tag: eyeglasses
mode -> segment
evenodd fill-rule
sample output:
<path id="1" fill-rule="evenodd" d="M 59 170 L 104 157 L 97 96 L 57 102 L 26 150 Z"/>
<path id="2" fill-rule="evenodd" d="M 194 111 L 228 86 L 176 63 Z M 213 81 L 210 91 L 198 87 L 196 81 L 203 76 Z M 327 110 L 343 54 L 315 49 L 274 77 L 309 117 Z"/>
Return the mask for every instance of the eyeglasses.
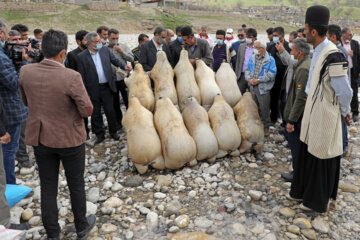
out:
<path id="1" fill-rule="evenodd" d="M 236 36 L 240 37 L 244 37 L 245 35 L 243 34 L 239 34 Z"/>

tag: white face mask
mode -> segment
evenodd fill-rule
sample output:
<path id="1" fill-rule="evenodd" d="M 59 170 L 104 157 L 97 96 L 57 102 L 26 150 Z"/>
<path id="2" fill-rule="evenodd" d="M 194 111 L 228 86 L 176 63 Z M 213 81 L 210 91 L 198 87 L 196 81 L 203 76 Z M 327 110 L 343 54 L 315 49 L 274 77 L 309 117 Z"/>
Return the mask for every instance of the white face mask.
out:
<path id="1" fill-rule="evenodd" d="M 255 55 L 259 55 L 259 51 L 256 49 L 255 48 L 253 52 Z"/>
<path id="2" fill-rule="evenodd" d="M 246 38 L 246 43 L 248 44 L 252 44 L 253 40 L 252 42 L 252 38 Z"/>
<path id="3" fill-rule="evenodd" d="M 289 43 L 289 48 L 292 49 L 293 43 Z"/>
<path id="4" fill-rule="evenodd" d="M 292 61 L 295 61 L 294 55 L 290 55 Z"/>
<path id="5" fill-rule="evenodd" d="M 177 36 L 173 36 L 172 38 L 171 36 L 171 41 L 173 41 L 177 39 Z"/>
<path id="6" fill-rule="evenodd" d="M 226 37 L 230 39 L 231 37 L 232 39 L 232 34 L 226 34 Z"/>

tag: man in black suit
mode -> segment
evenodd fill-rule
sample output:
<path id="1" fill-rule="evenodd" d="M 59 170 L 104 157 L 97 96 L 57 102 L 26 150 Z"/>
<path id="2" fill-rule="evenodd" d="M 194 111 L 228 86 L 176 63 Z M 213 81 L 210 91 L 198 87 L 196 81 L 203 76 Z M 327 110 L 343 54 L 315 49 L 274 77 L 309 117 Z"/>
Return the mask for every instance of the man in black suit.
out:
<path id="1" fill-rule="evenodd" d="M 68 68 L 70 68 L 76 71 L 78 71 L 77 64 L 77 55 L 87 48 L 86 42 L 86 38 L 85 37 L 88 32 L 84 30 L 81 30 L 77 32 L 75 36 L 77 45 L 79 47 L 73 50 L 68 53 L 66 58 L 65 65 Z"/>
<path id="2" fill-rule="evenodd" d="M 78 56 L 78 69 L 82 76 L 84 83 L 93 105 L 94 109 L 91 119 L 91 124 L 97 138 L 95 144 L 101 143 L 105 138 L 105 131 L 103 127 L 103 120 L 101 112 L 101 107 L 103 107 L 108 123 L 110 136 L 114 139 L 118 140 L 116 115 L 114 108 L 114 93 L 117 92 L 116 84 L 112 74 L 111 64 L 124 70 L 132 70 L 131 66 L 127 66 L 125 63 L 115 57 L 113 53 L 107 47 L 102 45 L 100 37 L 97 33 L 93 32 L 86 35 L 87 46 L 88 46 L 87 50 L 82 52 Z"/>
<path id="3" fill-rule="evenodd" d="M 169 46 L 172 59 L 173 65 L 174 68 L 178 62 L 180 57 L 180 53 L 183 48 L 184 48 L 184 44 L 181 33 L 181 26 L 177 26 L 179 27 L 176 27 L 176 34 L 177 36 L 175 40 L 171 42 L 170 42 Z"/>
<path id="4" fill-rule="evenodd" d="M 284 48 L 289 54 L 291 50 L 289 44 L 284 37 L 285 33 L 283 27 L 277 27 L 273 29 L 273 42 L 267 48 L 267 50 L 274 59 L 276 63 L 277 71 L 275 79 L 275 83 L 270 93 L 271 95 L 270 110 L 271 108 L 271 120 L 274 124 L 277 120 L 281 111 L 282 114 L 282 110 L 285 105 L 284 101 L 283 103 L 278 102 L 281 100 L 281 92 L 282 82 L 284 78 L 287 67 L 288 66 L 284 65 L 279 57 L 279 53 L 276 47 L 278 41 L 283 44 Z M 279 110 L 280 103 L 281 105 Z"/>
<path id="5" fill-rule="evenodd" d="M 173 67 L 173 65 L 170 52 L 169 47 L 166 43 L 167 30 L 164 28 L 160 26 L 155 29 L 153 39 L 145 43 L 141 46 L 140 54 L 140 58 L 139 62 L 141 63 L 143 67 L 145 72 L 151 71 L 156 62 L 157 59 L 156 54 L 157 56 L 157 51 L 161 50 L 165 52 L 167 56 L 169 62 Z"/>
<path id="6" fill-rule="evenodd" d="M 351 30 L 348 28 L 343 28 L 341 34 L 342 32 L 342 43 L 348 54 L 348 58 L 350 73 L 350 81 L 351 87 L 353 90 L 353 97 L 351 103 L 351 109 L 353 121 L 357 122 L 359 119 L 359 112 L 358 89 L 357 80 L 359 77 L 360 69 L 358 65 L 359 63 L 360 65 L 360 51 L 359 42 L 353 39 L 353 35 Z"/>

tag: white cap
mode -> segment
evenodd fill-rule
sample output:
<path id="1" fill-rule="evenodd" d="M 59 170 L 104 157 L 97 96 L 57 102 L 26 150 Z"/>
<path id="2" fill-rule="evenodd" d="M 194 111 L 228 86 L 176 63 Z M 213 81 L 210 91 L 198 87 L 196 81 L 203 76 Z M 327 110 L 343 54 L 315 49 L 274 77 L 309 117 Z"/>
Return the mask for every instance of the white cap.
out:
<path id="1" fill-rule="evenodd" d="M 228 28 L 226 32 L 227 33 L 233 33 L 233 29 L 232 28 Z"/>

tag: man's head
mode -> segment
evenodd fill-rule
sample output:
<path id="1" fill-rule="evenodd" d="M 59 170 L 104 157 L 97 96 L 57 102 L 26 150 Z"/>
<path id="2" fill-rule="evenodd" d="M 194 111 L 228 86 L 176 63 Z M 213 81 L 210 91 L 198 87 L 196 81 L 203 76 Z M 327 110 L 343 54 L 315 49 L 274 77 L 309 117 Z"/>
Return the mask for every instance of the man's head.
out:
<path id="1" fill-rule="evenodd" d="M 143 43 L 150 41 L 149 40 L 149 39 L 148 35 L 142 33 L 142 35 L 141 33 L 138 37 L 138 41 L 140 47 Z"/>
<path id="2" fill-rule="evenodd" d="M 252 28 L 248 28 L 246 32 L 246 43 L 249 45 L 251 45 L 256 41 L 257 37 L 257 33 L 256 29 Z"/>
<path id="3" fill-rule="evenodd" d="M 237 35 L 239 39 L 239 40 L 241 43 L 245 42 L 246 34 L 246 32 L 247 30 L 243 28 L 240 28 L 238 31 L 238 35 Z"/>
<path id="4" fill-rule="evenodd" d="M 298 39 L 294 39 L 292 43 L 293 43 L 292 48 L 290 54 L 293 55 L 294 55 L 294 59 L 301 60 L 305 57 L 309 55 L 310 51 L 310 47 L 306 40 L 302 38 L 296 38 Z"/>
<path id="5" fill-rule="evenodd" d="M 0 19 L 0 48 L 3 48 L 5 44 L 5 42 L 8 38 L 9 29 L 7 23 L 4 21 L 6 20 Z"/>
<path id="6" fill-rule="evenodd" d="M 208 29 L 206 25 L 202 25 L 204 26 L 201 26 L 201 33 L 202 37 L 206 37 L 207 35 L 207 29 Z"/>
<path id="7" fill-rule="evenodd" d="M 103 46 L 99 35 L 95 32 L 91 32 L 86 35 L 86 40 L 89 51 L 90 50 L 94 52 L 95 52 L 99 51 L 102 47 Z"/>
<path id="8" fill-rule="evenodd" d="M 299 38 L 306 38 L 305 33 L 304 35 L 304 30 L 306 29 L 303 28 L 301 28 L 297 30 L 297 34 Z"/>
<path id="9" fill-rule="evenodd" d="M 28 40 L 28 27 L 22 24 L 18 24 L 14 25 L 11 29 L 12 30 L 17 30 L 21 35 L 22 40 Z"/>
<path id="10" fill-rule="evenodd" d="M 178 41 L 182 44 L 183 44 L 183 41 L 181 33 L 182 26 L 177 26 L 176 29 L 176 36 Z"/>
<path id="11" fill-rule="evenodd" d="M 233 37 L 233 29 L 232 28 L 228 28 L 226 31 L 226 36 L 229 40 L 230 39 Z"/>
<path id="12" fill-rule="evenodd" d="M 341 38 L 341 30 L 340 26 L 333 24 L 332 24 L 328 26 L 327 36 L 328 40 L 329 40 L 335 44 L 339 43 L 339 42 Z"/>
<path id="13" fill-rule="evenodd" d="M 192 27 L 186 26 L 182 28 L 181 31 L 182 38 L 185 44 L 189 46 L 193 46 L 196 42 L 196 37 L 195 39 L 194 34 L 191 28 Z"/>
<path id="14" fill-rule="evenodd" d="M 219 47 L 223 45 L 224 43 L 225 38 L 225 34 L 226 34 L 224 30 L 217 30 L 216 33 L 216 43 Z"/>
<path id="15" fill-rule="evenodd" d="M 266 30 L 268 37 L 268 38 L 270 42 L 273 41 L 273 28 L 271 27 Z"/>
<path id="16" fill-rule="evenodd" d="M 42 44 L 42 51 L 44 55 L 45 58 L 48 58 L 53 59 L 61 63 L 65 60 L 68 43 L 68 39 L 67 36 L 64 32 L 56 30 L 51 29 L 43 35 Z"/>
<path id="17" fill-rule="evenodd" d="M 109 47 L 113 47 L 114 45 L 118 44 L 119 36 L 119 31 L 115 29 L 114 30 L 113 28 L 109 30 L 108 33 L 109 43 Z"/>
<path id="18" fill-rule="evenodd" d="M 34 33 L 34 37 L 39 40 L 41 40 L 43 35 L 43 31 L 40 29 L 35 29 L 33 33 Z"/>
<path id="19" fill-rule="evenodd" d="M 256 40 L 254 44 L 254 54 L 260 56 L 264 56 L 266 51 L 266 44 L 264 42 L 257 40 Z"/>
<path id="20" fill-rule="evenodd" d="M 298 31 L 292 31 L 289 35 L 289 42 L 292 43 L 294 39 L 296 39 L 298 37 L 297 32 Z"/>
<path id="21" fill-rule="evenodd" d="M 246 24 L 242 24 L 242 28 L 245 29 L 247 28 L 247 25 Z"/>
<path id="22" fill-rule="evenodd" d="M 8 37 L 9 42 L 18 43 L 20 43 L 22 39 L 21 38 L 21 34 L 16 30 L 10 30 L 9 33 L 9 39 Z"/>
<path id="23" fill-rule="evenodd" d="M 105 40 L 106 42 L 108 39 L 108 34 L 109 28 L 105 26 L 101 26 L 97 28 L 97 32 L 101 39 Z"/>
<path id="24" fill-rule="evenodd" d="M 166 43 L 168 44 L 172 41 L 175 40 L 174 35 L 175 37 L 175 33 L 170 29 L 167 29 Z"/>
<path id="25" fill-rule="evenodd" d="M 87 36 L 88 32 L 84 30 L 79 30 L 81 31 L 76 32 L 75 37 L 77 44 L 81 49 L 82 50 L 86 49 L 87 47 L 86 34 Z"/>
<path id="26" fill-rule="evenodd" d="M 343 28 L 341 32 L 342 38 L 345 44 L 346 43 L 350 43 L 351 39 L 352 41 L 353 36 L 352 31 L 348 28 Z"/>
<path id="27" fill-rule="evenodd" d="M 154 38 L 153 38 L 156 43 L 160 45 L 166 43 L 167 31 L 164 27 L 160 26 L 156 28 L 154 32 Z"/>
<path id="28" fill-rule="evenodd" d="M 328 8 L 324 6 L 318 5 L 310 7 L 309 7 L 306 12 L 305 27 L 305 31 L 304 32 L 306 36 L 307 42 L 311 44 L 315 47 L 325 38 L 329 21 L 330 16 L 330 12 Z"/>
<path id="29" fill-rule="evenodd" d="M 284 38 L 285 32 L 283 27 L 277 27 L 273 29 L 273 41 L 275 44 L 278 40 L 279 41 L 283 42 Z"/>

